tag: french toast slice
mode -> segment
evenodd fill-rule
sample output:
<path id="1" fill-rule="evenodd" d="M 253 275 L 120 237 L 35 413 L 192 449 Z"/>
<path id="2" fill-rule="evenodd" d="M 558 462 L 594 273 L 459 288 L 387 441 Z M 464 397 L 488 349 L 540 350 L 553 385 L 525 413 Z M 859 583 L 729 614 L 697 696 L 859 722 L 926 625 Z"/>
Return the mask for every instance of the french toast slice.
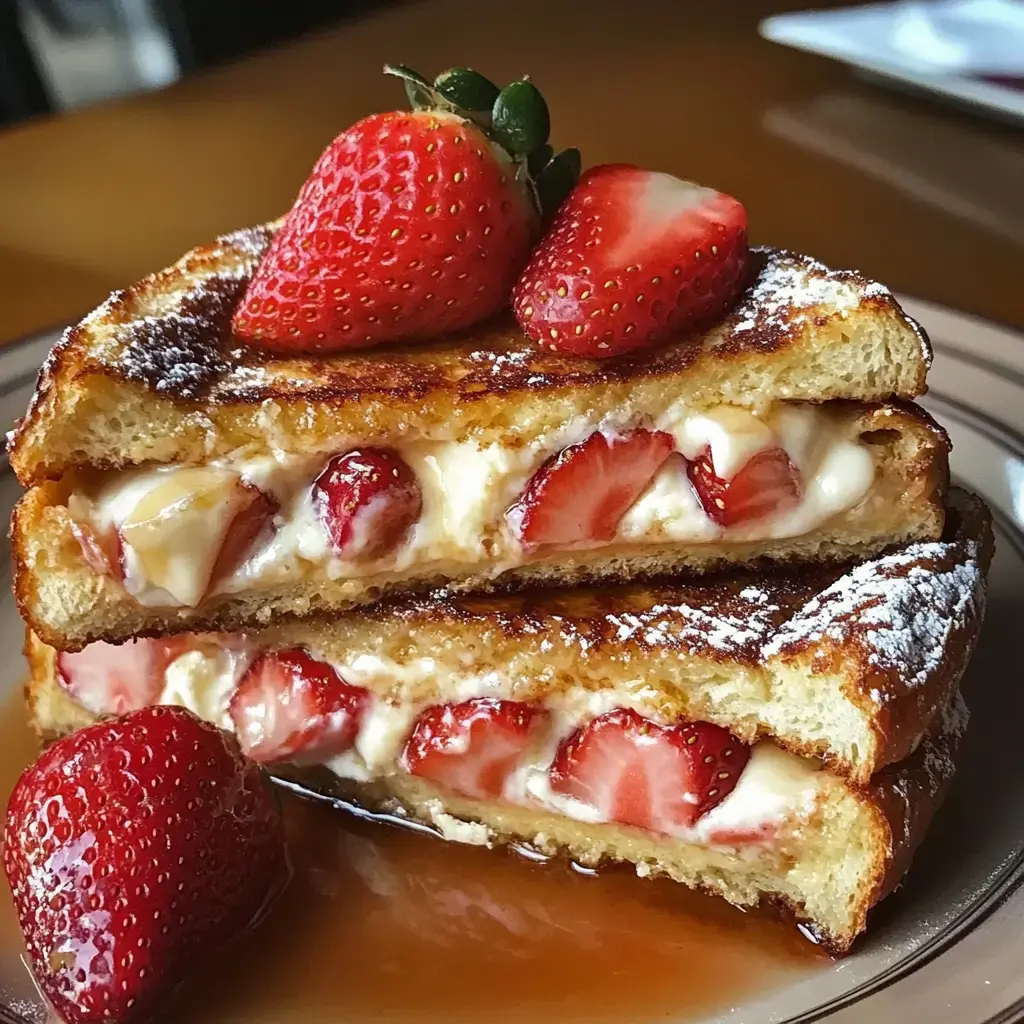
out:
<path id="1" fill-rule="evenodd" d="M 699 410 L 724 403 L 761 409 L 775 401 L 912 398 L 923 393 L 931 352 L 926 337 L 884 287 L 854 272 L 832 270 L 809 257 L 769 248 L 753 250 L 751 283 L 735 308 L 711 330 L 682 337 L 654 351 L 602 361 L 562 357 L 541 351 L 521 334 L 509 316 L 455 337 L 406 348 L 380 348 L 323 358 L 275 359 L 243 345 L 230 332 L 231 315 L 277 226 L 271 224 L 228 235 L 188 253 L 172 266 L 118 292 L 64 335 L 42 368 L 34 401 L 10 440 L 11 465 L 26 487 L 82 466 L 116 468 L 147 463 L 203 463 L 243 449 L 252 454 L 343 450 L 345 446 L 467 439 L 518 447 L 582 419 L 597 422 L 629 412 L 654 420 L 672 405 Z"/>
<path id="2" fill-rule="evenodd" d="M 537 807 L 522 807 L 500 800 L 464 797 L 432 782 L 409 774 L 394 774 L 370 782 L 345 779 L 320 766 L 273 765 L 270 771 L 287 785 L 336 802 L 340 808 L 385 815 L 389 821 L 416 824 L 449 841 L 496 847 L 512 844 L 536 857 L 565 856 L 588 868 L 616 862 L 633 865 L 639 878 L 662 876 L 720 896 L 740 907 L 772 906 L 795 918 L 807 935 L 835 956 L 845 955 L 867 926 L 869 911 L 901 882 L 954 776 L 956 755 L 969 718 L 963 698 L 957 692 L 949 704 L 938 710 L 924 738 L 907 758 L 884 769 L 861 787 L 826 771 L 814 772 L 814 789 L 788 839 L 766 856 L 746 845 L 697 843 L 609 821 L 583 822 Z M 36 643 L 27 695 L 34 726 L 46 742 L 94 722 L 98 716 L 72 700 L 56 680 L 42 646 Z"/>
<path id="3" fill-rule="evenodd" d="M 423 487 L 423 519 L 395 550 L 369 562 L 338 560 L 328 548 L 324 526 L 316 517 L 307 470 L 282 469 L 277 511 L 233 571 L 207 584 L 219 551 L 225 548 L 226 517 L 204 512 L 187 520 L 170 541 L 156 533 L 161 587 L 122 527 L 103 519 L 99 509 L 143 506 L 133 487 L 150 496 L 170 482 L 203 473 L 232 477 L 233 470 L 212 465 L 204 470 L 141 470 L 124 482 L 116 473 L 110 492 L 74 473 L 32 488 L 17 505 L 12 522 L 16 594 L 24 618 L 43 640 L 63 650 L 75 650 L 94 640 L 206 630 L 253 630 L 280 619 L 334 614 L 391 595 L 425 593 L 441 585 L 463 592 L 501 592 L 537 586 L 593 585 L 681 574 L 701 574 L 748 563 L 838 562 L 871 556 L 894 544 L 933 540 L 941 536 L 948 475 L 948 437 L 923 411 L 913 405 L 831 402 L 815 415 L 804 435 L 828 443 L 805 464 L 804 497 L 790 512 L 728 527 L 717 526 L 700 508 L 685 470 L 669 460 L 621 520 L 613 536 L 598 545 L 523 545 L 510 526 L 502 477 L 481 485 L 460 455 L 450 473 L 431 477 L 430 459 L 416 464 Z M 816 508 L 817 494 L 843 494 L 844 471 L 827 468 L 836 452 L 867 469 L 845 509 Z M 89 546 L 116 550 L 98 566 Z M 104 545 L 83 542 L 83 534 L 105 536 Z M 169 498 L 170 515 L 150 519 L 164 525 L 177 514 Z M 586 502 L 583 485 L 571 501 Z"/>
<path id="4" fill-rule="evenodd" d="M 27 695 L 33 721 L 44 737 L 58 736 L 103 714 L 149 703 L 178 703 L 237 734 L 244 749 L 282 777 L 362 807 L 424 823 L 448 839 L 481 844 L 526 843 L 546 854 L 565 852 L 587 865 L 613 859 L 721 894 L 742 907 L 768 900 L 788 907 L 829 949 L 842 954 L 864 928 L 868 910 L 900 880 L 953 773 L 953 757 L 967 718 L 957 687 L 980 630 L 992 543 L 990 517 L 979 499 L 954 489 L 944 541 L 913 545 L 844 570 L 812 569 L 766 577 L 739 574 L 707 584 L 666 583 L 656 588 L 464 598 L 446 592 L 424 600 L 386 604 L 326 622 L 286 623 L 249 636 L 203 635 L 139 640 L 120 648 L 98 643 L 79 653 L 57 653 L 29 632 L 26 649 L 31 669 Z"/>
<path id="5" fill-rule="evenodd" d="M 832 560 L 869 556 L 888 545 L 939 536 L 948 439 L 924 413 L 895 399 L 920 394 L 930 357 L 927 339 L 884 288 L 852 272 L 832 271 L 807 257 L 765 248 L 753 252 L 747 290 L 721 323 L 641 354 L 596 361 L 544 352 L 505 320 L 417 346 L 303 359 L 270 358 L 231 336 L 231 313 L 276 228 L 270 225 L 225 236 L 112 298 L 65 335 L 44 364 L 29 412 L 10 438 L 11 461 L 21 481 L 33 487 L 14 518 L 19 600 L 33 630 L 59 648 L 153 631 L 250 628 L 276 617 L 331 613 L 394 593 L 416 593 L 444 584 L 471 591 L 601 582 L 712 569 L 745 561 Z"/>

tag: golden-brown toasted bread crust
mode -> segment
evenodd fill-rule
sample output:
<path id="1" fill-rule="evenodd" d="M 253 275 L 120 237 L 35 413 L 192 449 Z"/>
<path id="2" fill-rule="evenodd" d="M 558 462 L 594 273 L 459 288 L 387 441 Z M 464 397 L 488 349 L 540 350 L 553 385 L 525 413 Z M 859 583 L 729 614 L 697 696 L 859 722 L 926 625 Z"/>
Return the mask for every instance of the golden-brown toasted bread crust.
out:
<path id="1" fill-rule="evenodd" d="M 117 293 L 64 336 L 44 364 L 30 409 L 10 440 L 11 465 L 25 485 L 56 477 L 73 465 L 118 466 L 145 460 L 198 461 L 253 443 L 271 430 L 288 442 L 320 447 L 337 437 L 363 435 L 388 443 L 399 437 L 472 436 L 494 429 L 515 434 L 517 423 L 563 419 L 587 408 L 616 408 L 653 385 L 671 384 L 697 405 L 733 400 L 748 404 L 786 398 L 818 401 L 842 397 L 871 401 L 922 394 L 931 353 L 926 337 L 887 290 L 852 271 L 834 271 L 805 256 L 768 248 L 754 250 L 750 286 L 733 311 L 710 331 L 689 334 L 656 349 L 602 361 L 553 355 L 530 343 L 507 314 L 462 334 L 408 347 L 382 347 L 324 357 L 277 358 L 245 345 L 231 333 L 231 316 L 273 232 L 274 224 L 237 232 L 187 253 L 177 264 Z M 889 340 L 876 348 L 875 366 L 858 366 L 830 383 L 822 346 L 840 351 L 851 332 L 865 322 Z M 155 424 L 157 436 L 140 446 L 119 435 L 114 422 L 124 409 Z M 750 369 L 777 361 L 771 393 L 764 393 L 764 378 Z"/>
<path id="2" fill-rule="evenodd" d="M 444 651 L 474 652 L 474 670 L 517 682 L 509 694 L 522 701 L 543 701 L 567 687 L 613 685 L 612 681 L 639 677 L 658 690 L 657 709 L 668 718 L 699 717 L 725 724 L 749 743 L 768 735 L 794 753 L 823 758 L 833 771 L 863 785 L 884 765 L 901 760 L 917 747 L 935 715 L 955 691 L 979 635 L 984 612 L 986 575 L 993 549 L 990 515 L 981 500 L 956 488 L 951 493 L 946 537 L 941 542 L 915 544 L 854 567 L 813 567 L 772 573 L 736 572 L 699 582 L 672 580 L 602 589 L 544 590 L 501 596 L 471 596 L 442 591 L 429 596 L 392 600 L 329 619 L 276 624 L 249 636 L 260 649 L 311 648 L 330 658 L 365 653 L 387 659 L 433 657 L 440 673 L 467 671 L 457 655 L 449 669 Z M 750 712 L 744 721 L 718 710 L 700 687 L 711 666 L 719 666 L 721 679 L 752 671 L 764 674 L 761 701 L 796 700 L 779 677 L 789 671 L 802 677 L 820 702 L 821 714 L 843 702 L 854 708 L 863 733 L 855 758 L 844 754 L 835 736 L 814 735 L 791 719 Z M 409 701 L 410 695 L 388 688 L 380 697 Z"/>
<path id="3" fill-rule="evenodd" d="M 991 513 L 980 498 L 960 488 L 953 488 L 948 495 L 946 532 L 942 543 L 914 545 L 853 569 L 811 598 L 779 629 L 764 649 L 770 656 L 818 674 L 835 672 L 844 679 L 844 695 L 870 719 L 880 755 L 878 765 L 900 761 L 913 750 L 937 709 L 946 705 L 957 688 L 978 640 L 985 612 L 987 575 L 995 549 Z"/>

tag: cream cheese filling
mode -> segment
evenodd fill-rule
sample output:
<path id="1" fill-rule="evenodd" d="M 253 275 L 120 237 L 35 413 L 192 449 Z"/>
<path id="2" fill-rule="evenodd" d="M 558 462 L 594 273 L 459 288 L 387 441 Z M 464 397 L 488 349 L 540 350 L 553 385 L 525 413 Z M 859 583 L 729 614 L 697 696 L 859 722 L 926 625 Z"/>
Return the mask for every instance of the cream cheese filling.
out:
<path id="1" fill-rule="evenodd" d="M 823 786 L 818 764 L 785 751 L 764 739 L 755 745 L 733 792 L 689 827 L 676 830 L 674 837 L 697 845 L 770 849 L 812 815 Z M 375 695 L 350 750 L 326 762 L 326 767 L 339 777 L 366 783 L 402 772 L 401 755 L 416 718 L 432 702 L 411 698 L 433 670 L 432 658 L 416 659 L 405 667 L 365 653 L 333 666 L 351 684 L 380 683 L 390 677 L 401 696 L 389 698 Z M 552 790 L 549 773 L 560 743 L 589 720 L 620 707 L 630 707 L 658 721 L 639 681 L 636 686 L 592 691 L 576 686 L 543 702 L 549 713 L 549 720 L 506 783 L 502 798 L 517 805 L 546 811 L 587 823 L 607 821 L 596 808 Z M 184 653 L 168 665 L 160 703 L 178 704 L 229 730 L 233 727 L 228 711 L 231 695 L 254 652 L 206 648 Z M 496 674 L 467 671 L 453 686 L 460 699 L 506 695 L 511 686 Z"/>
<path id="2" fill-rule="evenodd" d="M 443 564 L 488 565 L 502 571 L 541 557 L 522 546 L 504 515 L 545 459 L 599 430 L 613 436 L 638 424 L 617 416 L 596 422 L 585 418 L 525 445 L 471 442 L 412 442 L 395 447 L 416 475 L 422 494 L 422 513 L 400 546 L 375 561 L 339 559 L 313 506 L 312 485 L 331 453 L 237 456 L 211 465 L 232 470 L 245 482 L 274 497 L 280 505 L 272 526 L 253 546 L 251 555 L 227 577 L 214 582 L 213 593 L 235 593 L 315 575 L 337 580 L 385 572 L 401 573 Z M 825 408 L 803 403 L 778 403 L 762 413 L 723 405 L 696 414 L 678 402 L 644 425 L 672 434 L 679 454 L 692 460 L 709 447 L 716 472 L 728 480 L 761 449 L 783 447 L 802 476 L 803 488 L 799 502 L 787 511 L 728 527 L 717 525 L 704 511 L 688 479 L 683 459 L 670 457 L 645 492 L 621 520 L 613 543 L 704 543 L 777 539 L 804 535 L 857 504 L 868 493 L 875 476 L 875 461 L 868 447 L 848 438 L 847 422 Z M 155 488 L 185 467 L 170 465 L 119 472 L 109 477 L 91 495 L 75 496 L 69 504 L 89 510 L 92 527 L 101 532 L 122 531 L 121 556 L 126 588 L 145 606 L 195 606 L 205 594 L 205 588 L 182 579 L 190 552 L 183 552 L 175 563 L 179 584 L 172 593 L 146 576 L 145 565 L 122 534 L 125 522 Z M 201 540 L 179 530 L 190 543 L 197 565 Z"/>

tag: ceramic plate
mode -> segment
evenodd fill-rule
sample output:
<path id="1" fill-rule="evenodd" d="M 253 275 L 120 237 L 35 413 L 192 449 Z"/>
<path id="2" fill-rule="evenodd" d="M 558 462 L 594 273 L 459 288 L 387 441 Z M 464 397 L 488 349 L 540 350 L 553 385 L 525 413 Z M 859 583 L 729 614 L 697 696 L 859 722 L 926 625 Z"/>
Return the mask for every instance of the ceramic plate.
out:
<path id="1" fill-rule="evenodd" d="M 934 2 L 935 11 L 923 26 L 919 3 L 873 3 L 851 9 L 794 11 L 767 17 L 759 26 L 760 35 L 771 41 L 842 61 L 867 76 L 893 86 L 919 92 L 1003 119 L 1024 122 L 1024 78 L 1021 74 L 1020 46 L 1024 45 L 1024 22 L 1010 4 Z M 953 69 L 946 70 L 914 62 L 914 53 L 936 56 L 929 44 L 950 46 L 949 38 L 958 40 L 960 49 L 977 59 L 984 50 L 988 57 L 977 73 Z M 937 31 L 944 34 L 940 44 L 927 37 Z M 912 47 L 908 54 L 899 43 Z M 908 19 L 916 23 L 911 30 Z"/>
<path id="2" fill-rule="evenodd" d="M 1024 772 L 1020 759 L 1020 724 L 1024 719 L 1024 686 L 1020 686 L 1021 612 L 1024 607 L 1024 335 L 908 298 L 904 304 L 929 330 L 936 352 L 925 405 L 946 426 L 955 444 L 952 462 L 955 477 L 989 501 L 997 521 L 998 551 L 992 574 L 988 615 L 982 640 L 963 685 L 973 715 L 958 777 L 920 852 L 906 885 L 875 912 L 869 934 L 849 958 L 709 1019 L 741 1024 L 810 1021 L 955 1024 L 1003 1024 L 1024 1016 Z M 35 371 L 55 335 L 44 334 L 0 351 L 0 422 L 5 428 L 25 407 Z M 24 666 L 13 653 L 21 649 L 21 625 L 4 579 L 0 579 L 0 650 L 11 655 L 0 660 L 0 696 L 11 691 L 24 677 Z M 0 471 L 0 515 L 5 513 L 17 496 L 17 485 L 5 464 Z M 7 551 L 0 552 L 0 572 L 8 574 Z"/>

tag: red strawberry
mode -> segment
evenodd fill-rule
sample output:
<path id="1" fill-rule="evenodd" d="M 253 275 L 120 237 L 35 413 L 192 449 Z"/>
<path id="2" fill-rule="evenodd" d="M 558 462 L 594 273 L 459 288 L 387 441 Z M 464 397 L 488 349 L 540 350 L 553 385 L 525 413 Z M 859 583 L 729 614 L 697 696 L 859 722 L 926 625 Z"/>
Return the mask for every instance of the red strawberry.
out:
<path id="1" fill-rule="evenodd" d="M 587 170 L 558 212 L 550 229 L 533 254 L 514 291 L 513 306 L 523 331 L 545 349 L 574 355 L 603 358 L 658 344 L 693 326 L 722 315 L 744 287 L 748 254 L 746 211 L 733 197 L 663 174 L 617 163 Z"/>
<path id="2" fill-rule="evenodd" d="M 69 694 L 81 705 L 95 714 L 119 715 L 156 703 L 164 686 L 164 671 L 170 659 L 170 645 L 164 640 L 141 638 L 117 646 L 102 642 L 95 642 L 76 653 L 60 652 L 56 655 L 57 677 Z"/>
<path id="3" fill-rule="evenodd" d="M 347 559 L 380 557 L 396 546 L 419 517 L 422 504 L 420 488 L 414 473 L 396 452 L 379 448 L 362 448 L 333 458 L 313 484 L 313 503 L 319 519 L 330 537 L 334 549 L 339 556 Z"/>
<path id="4" fill-rule="evenodd" d="M 402 754 L 402 765 L 412 774 L 429 779 L 465 796 L 483 798 L 500 796 L 508 776 L 515 767 L 532 740 L 533 732 L 546 718 L 546 711 L 519 702 L 488 698 L 474 698 L 461 703 L 436 705 L 429 708 L 419 716 Z"/>
<path id="5" fill-rule="evenodd" d="M 506 306 L 512 286 L 526 262 L 538 219 L 513 161 L 494 147 L 482 128 L 456 113 L 440 110 L 372 114 L 341 133 L 324 151 L 262 261 L 233 320 L 235 333 L 275 352 L 330 351 L 432 337 L 473 324 Z"/>
<path id="6" fill-rule="evenodd" d="M 258 768 L 243 758 L 230 738 L 179 707 L 154 707 L 91 726 L 54 743 L 19 779 L 8 804 L 4 837 L 4 865 L 35 976 L 60 1017 L 71 1024 L 149 1021 L 195 965 L 256 922 L 287 881 L 289 870 L 276 802 Z"/>
<path id="7" fill-rule="evenodd" d="M 667 834 L 690 826 L 732 791 L 749 757 L 749 748 L 723 728 L 707 723 L 684 723 L 661 727 L 630 709 L 620 708 L 594 719 L 562 743 L 550 771 L 551 787 L 557 792 L 568 795 L 597 809 L 607 820 L 628 824 Z"/>
<path id="8" fill-rule="evenodd" d="M 300 649 L 262 654 L 248 669 L 232 695 L 229 710 L 241 747 L 247 755 L 260 762 L 292 761 L 310 763 L 322 762 L 343 753 L 351 747 L 357 735 L 361 719 L 372 698 L 365 689 L 345 683 L 335 669 Z"/>
<path id="9" fill-rule="evenodd" d="M 714 522 L 726 527 L 772 514 L 785 512 L 799 501 L 802 490 L 800 474 L 783 449 L 773 448 L 756 453 L 728 482 L 715 474 L 710 449 L 688 464 L 688 475 L 706 513 Z"/>
<path id="10" fill-rule="evenodd" d="M 273 517 L 279 510 L 279 503 L 275 498 L 251 484 L 244 482 L 240 485 L 242 491 L 249 499 L 240 509 L 229 526 L 214 564 L 209 583 L 210 588 L 233 573 L 245 560 L 257 539 L 269 526 Z"/>
<path id="11" fill-rule="evenodd" d="M 608 436 L 598 430 L 582 442 L 568 447 L 549 459 L 533 476 L 516 504 L 506 514 L 509 522 L 525 546 L 549 544 L 570 545 L 612 540 L 622 517 L 643 493 L 674 448 L 674 439 L 668 433 L 637 428 L 620 435 Z"/>

